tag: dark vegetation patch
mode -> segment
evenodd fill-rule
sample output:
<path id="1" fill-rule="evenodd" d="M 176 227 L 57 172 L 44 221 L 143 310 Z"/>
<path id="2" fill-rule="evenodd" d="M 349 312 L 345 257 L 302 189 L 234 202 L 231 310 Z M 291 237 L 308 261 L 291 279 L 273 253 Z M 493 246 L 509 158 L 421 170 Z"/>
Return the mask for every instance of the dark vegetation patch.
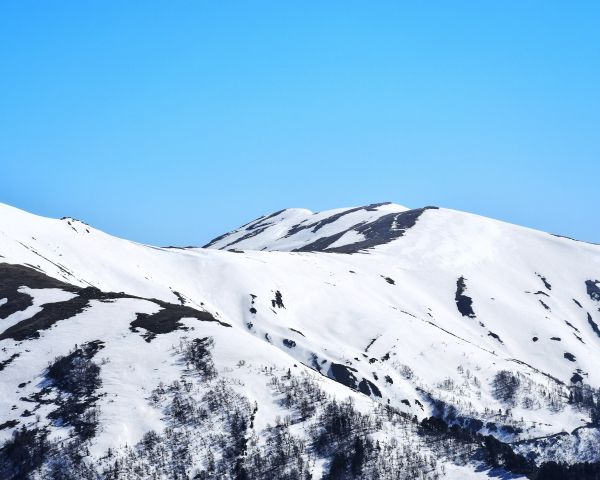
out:
<path id="1" fill-rule="evenodd" d="M 54 420 L 56 425 L 65 425 L 72 426 L 76 434 L 83 440 L 91 438 L 95 435 L 98 422 L 96 410 L 94 406 L 98 398 L 95 392 L 101 386 L 100 373 L 100 367 L 92 359 L 103 346 L 102 341 L 94 341 L 82 345 L 64 357 L 57 357 L 47 370 L 46 377 L 51 388 L 55 388 L 60 393 L 54 402 L 58 406 L 47 417 Z"/>
<path id="2" fill-rule="evenodd" d="M 203 380 L 208 381 L 216 378 L 217 372 L 213 362 L 211 352 L 214 346 L 214 341 L 212 337 L 205 337 L 203 338 L 197 338 L 191 341 L 187 341 L 182 344 L 182 350 L 183 356 L 187 364 L 193 368 L 201 377 Z"/>
<path id="3" fill-rule="evenodd" d="M 483 427 L 483 422 L 478 422 L 475 426 L 469 425 L 466 427 L 456 423 L 450 424 L 443 419 L 438 417 L 432 416 L 421 421 L 421 427 L 425 436 L 453 438 L 458 441 L 473 444 L 478 444 L 480 447 L 473 458 L 484 462 L 489 466 L 496 468 L 500 467 L 514 473 L 525 474 L 535 471 L 535 464 L 519 454 L 515 454 L 510 446 L 489 435 L 485 436 L 476 432 Z M 496 426 L 492 424 L 490 430 L 496 430 Z"/>
<path id="4" fill-rule="evenodd" d="M 25 480 L 29 479 L 31 474 L 42 465 L 46 457 L 50 451 L 50 444 L 47 439 L 49 433 L 44 429 L 26 429 L 24 425 L 22 428 L 14 431 L 12 438 L 3 445 L 0 449 L 0 478 L 10 480 Z"/>
<path id="5" fill-rule="evenodd" d="M 600 281 L 598 280 L 586 280 L 585 285 L 586 283 L 586 287 L 587 293 L 590 298 L 595 301 L 599 301 L 600 303 L 600 286 L 599 288 Z"/>
<path id="6" fill-rule="evenodd" d="M 283 339 L 283 344 L 288 348 L 292 348 L 296 347 L 296 342 L 293 340 L 287 339 Z"/>
<path id="7" fill-rule="evenodd" d="M 600 336 L 600 327 L 599 329 L 597 322 L 596 324 L 588 311 L 587 316 L 588 322 L 592 329 L 596 334 L 599 338 Z"/>
<path id="8" fill-rule="evenodd" d="M 506 370 L 502 370 L 495 375 L 492 381 L 492 394 L 496 400 L 498 400 L 505 404 L 512 406 L 515 404 L 521 383 L 519 377 L 510 371 Z"/>
<path id="9" fill-rule="evenodd" d="M 0 363 L 0 371 L 2 371 L 9 365 L 17 358 L 20 356 L 20 353 L 14 353 L 7 359 L 1 362 Z"/>
<path id="10" fill-rule="evenodd" d="M 275 298 L 271 300 L 272 307 L 275 308 L 275 307 L 280 308 L 285 308 L 282 298 L 282 293 L 278 290 L 276 290 L 275 294 Z"/>
<path id="11" fill-rule="evenodd" d="M 475 318 L 476 316 L 473 310 L 472 306 L 473 302 L 471 298 L 463 293 L 466 291 L 466 285 L 465 278 L 461 276 L 457 281 L 457 287 L 455 297 L 455 301 L 458 309 L 462 316 L 465 316 L 471 318 Z"/>
<path id="12" fill-rule="evenodd" d="M 576 360 L 576 356 L 568 352 L 565 352 L 564 354 L 564 358 L 572 362 L 575 362 Z"/>
<path id="13" fill-rule="evenodd" d="M 543 283 L 546 289 L 551 290 L 552 288 L 551 284 L 550 284 L 544 276 L 536 272 L 536 274 L 540 279 Z"/>

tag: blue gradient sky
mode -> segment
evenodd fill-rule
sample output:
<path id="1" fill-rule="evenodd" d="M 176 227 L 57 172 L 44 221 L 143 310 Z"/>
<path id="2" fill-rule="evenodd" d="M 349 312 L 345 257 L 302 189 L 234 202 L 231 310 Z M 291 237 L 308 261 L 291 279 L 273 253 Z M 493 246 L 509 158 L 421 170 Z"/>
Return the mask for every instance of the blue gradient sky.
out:
<path id="1" fill-rule="evenodd" d="M 389 200 L 414 207 L 432 204 L 469 211 L 590 241 L 600 241 L 598 202 L 600 159 L 600 6 L 599 2 L 474 2 L 171 2 L 45 2 L 20 0 L 0 3 L 0 201 L 47 216 L 75 216 L 113 234 L 155 244 L 200 244 L 261 214 L 293 205 L 317 210 Z"/>

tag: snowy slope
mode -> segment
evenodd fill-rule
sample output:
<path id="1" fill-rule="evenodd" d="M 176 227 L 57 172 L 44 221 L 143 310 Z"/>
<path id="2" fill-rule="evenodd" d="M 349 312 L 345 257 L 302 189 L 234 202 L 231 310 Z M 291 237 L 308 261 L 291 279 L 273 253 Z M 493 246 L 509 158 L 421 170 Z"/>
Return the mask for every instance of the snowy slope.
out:
<path id="1" fill-rule="evenodd" d="M 600 377 L 597 367 L 600 350 L 600 247 L 452 210 L 432 208 L 410 210 L 391 203 L 317 213 L 293 208 L 265 216 L 211 242 L 208 249 L 158 248 L 115 238 L 74 219 L 49 220 L 0 204 L 0 251 L 3 280 L 0 295 L 0 408 L 0 439 L 7 442 L 21 426 L 47 431 L 49 439 L 82 438 L 75 424 L 55 419 L 63 398 L 75 394 L 50 375 L 47 365 L 80 349 L 76 361 L 98 363 L 97 384 L 86 400 L 97 417 L 93 435 L 85 440 L 87 463 L 108 469 L 107 452 L 129 462 L 126 478 L 145 478 L 132 472 L 146 451 L 139 445 L 151 429 L 168 443 L 169 427 L 191 438 L 208 430 L 226 431 L 231 419 L 208 413 L 201 424 L 174 421 L 173 404 L 177 395 L 190 395 L 194 404 L 203 405 L 214 392 L 227 387 L 227 397 L 239 398 L 233 407 L 253 420 L 248 442 L 233 464 L 263 449 L 277 418 L 295 417 L 298 407 L 278 398 L 279 384 L 309 377 L 330 398 L 353 398 L 358 411 L 369 413 L 386 406 L 419 421 L 432 415 L 512 444 L 514 450 L 537 461 L 599 462 L 600 435 L 593 425 Z M 423 432 L 409 423 L 389 421 L 369 434 L 383 442 L 403 437 L 439 462 L 429 474 L 458 478 L 487 475 L 474 459 L 466 464 L 427 448 Z M 189 341 L 210 336 L 215 345 L 209 350 L 217 375 L 186 388 L 185 379 L 196 378 L 185 359 Z M 210 439 L 201 444 L 190 440 L 187 475 L 208 470 Z M 314 477 L 332 466 L 331 454 L 312 446 L 303 454 Z M 310 447 L 309 428 L 328 407 L 323 400 L 310 418 L 293 421 L 287 428 Z M 52 464 L 46 462 L 38 474 L 47 476 Z M 137 446 L 135 455 L 124 446 Z"/>

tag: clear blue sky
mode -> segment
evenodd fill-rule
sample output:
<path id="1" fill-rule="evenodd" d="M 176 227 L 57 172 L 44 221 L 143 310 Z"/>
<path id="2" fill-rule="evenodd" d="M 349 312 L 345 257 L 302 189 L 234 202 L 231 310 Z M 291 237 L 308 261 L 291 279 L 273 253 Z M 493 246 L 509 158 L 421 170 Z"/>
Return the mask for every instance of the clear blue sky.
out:
<path id="1" fill-rule="evenodd" d="M 99 1 L 46 2 L 21 0 L 0 2 L 0 201 L 43 215 L 77 217 L 112 234 L 155 244 L 200 244 L 255 217 L 285 207 L 304 207 L 317 210 L 389 200 L 409 206 L 438 205 L 467 211 L 600 243 L 600 6 L 599 2 L 509 1 L 498 2 L 208 1 L 123 2 Z"/>

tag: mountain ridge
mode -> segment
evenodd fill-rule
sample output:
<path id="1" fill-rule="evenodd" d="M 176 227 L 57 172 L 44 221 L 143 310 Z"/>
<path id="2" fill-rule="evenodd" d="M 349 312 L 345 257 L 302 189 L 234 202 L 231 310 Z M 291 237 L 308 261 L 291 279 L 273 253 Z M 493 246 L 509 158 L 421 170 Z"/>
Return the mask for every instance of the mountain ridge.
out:
<path id="1" fill-rule="evenodd" d="M 387 445 L 398 434 L 419 445 L 431 432 L 431 417 L 462 430 L 444 436 L 461 452 L 456 435 L 462 434 L 475 451 L 483 440 L 476 435 L 491 436 L 523 456 L 526 466 L 514 474 L 528 474 L 548 461 L 596 462 L 600 437 L 596 424 L 600 373 L 594 368 L 600 344 L 600 307 L 595 288 L 600 277 L 600 248 L 471 214 L 436 208 L 411 209 L 387 203 L 323 212 L 281 210 L 255 220 L 211 242 L 212 248 L 161 248 L 118 239 L 71 218 L 50 220 L 0 205 L 0 259 L 6 281 L 0 295 L 0 382 L 6 397 L 0 400 L 0 441 L 10 443 L 20 428 L 90 450 L 87 460 L 97 476 L 108 475 L 107 448 L 122 462 L 132 462 L 125 478 L 136 478 L 133 465 L 143 457 L 145 436 L 152 430 L 169 449 L 168 428 L 192 437 L 212 427 L 228 442 L 256 437 L 233 459 L 214 445 L 217 466 L 211 464 L 205 445 L 189 440 L 189 457 L 182 465 L 167 448 L 168 463 L 151 467 L 158 478 L 167 478 L 177 466 L 190 478 L 205 471 L 236 479 L 234 467 L 259 472 L 247 459 L 248 452 L 268 454 L 269 425 L 288 414 L 295 438 L 309 446 L 300 457 L 302 474 L 327 475 L 335 465 L 332 454 L 310 433 L 325 428 L 330 398 L 351 398 L 362 416 L 386 407 L 426 425 L 415 429 L 409 421 L 366 428 L 362 441 L 378 438 Z M 490 462 L 449 460 L 430 448 L 422 447 L 439 465 L 429 470 L 430 478 L 442 477 L 442 464 L 455 478 L 480 477 L 476 468 L 493 468 Z M 207 406 L 225 384 L 247 426 L 229 437 L 230 420 Z M 63 371 L 67 361 L 90 366 L 93 378 L 85 395 L 51 372 Z M 302 397 L 301 405 L 281 398 L 266 381 L 275 376 L 281 384 L 304 382 L 320 402 Z M 191 408 L 209 408 L 205 422 L 172 416 L 185 397 Z M 52 457 L 36 465 L 36 478 L 46 477 L 59 458 Z M 382 460 L 372 450 L 364 468 L 375 473 Z M 134 461 L 124 445 L 138 445 Z M 354 446 L 340 443 L 349 455 L 357 454 Z M 180 388 L 191 380 L 190 397 Z M 63 398 L 81 401 L 76 409 Z M 292 467 L 288 462 L 281 471 L 291 475 Z M 241 239 L 247 231 L 261 233 Z M 47 363 L 60 365 L 48 372 Z M 14 339 L 13 331 L 26 332 Z"/>

